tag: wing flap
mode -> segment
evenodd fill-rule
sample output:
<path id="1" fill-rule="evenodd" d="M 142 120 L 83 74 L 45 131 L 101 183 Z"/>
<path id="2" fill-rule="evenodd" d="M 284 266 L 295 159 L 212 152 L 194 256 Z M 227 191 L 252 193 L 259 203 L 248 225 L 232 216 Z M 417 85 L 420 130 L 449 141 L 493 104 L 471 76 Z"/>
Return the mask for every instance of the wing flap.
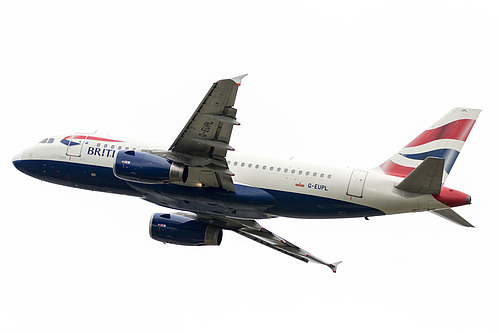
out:
<path id="1" fill-rule="evenodd" d="M 211 140 L 205 139 L 193 138 L 190 140 L 212 147 L 217 148 L 228 151 L 234 151 L 235 149 L 228 144 L 223 141 L 217 140 Z"/>

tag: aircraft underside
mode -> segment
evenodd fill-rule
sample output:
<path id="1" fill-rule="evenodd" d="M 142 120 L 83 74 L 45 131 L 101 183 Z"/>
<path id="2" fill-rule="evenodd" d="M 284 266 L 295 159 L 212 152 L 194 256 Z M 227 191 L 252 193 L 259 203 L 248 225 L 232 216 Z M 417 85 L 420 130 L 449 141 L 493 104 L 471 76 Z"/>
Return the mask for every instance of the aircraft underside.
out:
<path id="1" fill-rule="evenodd" d="M 136 196 L 141 197 L 145 200 L 164 207 L 201 214 L 206 214 L 251 219 L 262 219 L 279 216 L 297 218 L 340 218 L 363 217 L 386 215 L 380 210 L 366 206 L 334 199 L 283 191 L 257 188 L 245 185 L 235 184 L 235 193 L 229 192 L 223 189 L 187 187 L 174 184 L 144 184 L 120 180 L 114 176 L 112 168 L 76 163 L 45 160 L 30 160 L 17 163 L 16 167 L 20 168 L 23 172 L 41 180 L 61 185 L 94 191 Z"/>

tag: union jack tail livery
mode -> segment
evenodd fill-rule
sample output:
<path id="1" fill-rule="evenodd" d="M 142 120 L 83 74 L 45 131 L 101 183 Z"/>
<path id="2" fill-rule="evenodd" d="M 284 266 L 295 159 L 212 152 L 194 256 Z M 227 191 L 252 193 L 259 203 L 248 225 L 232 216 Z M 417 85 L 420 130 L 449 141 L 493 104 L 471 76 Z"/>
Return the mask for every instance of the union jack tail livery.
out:
<path id="1" fill-rule="evenodd" d="M 384 173 L 390 175 L 405 178 L 427 158 L 440 159 L 444 159 L 444 170 L 442 179 L 442 183 L 445 181 L 453 166 L 466 140 L 478 117 L 481 110 L 476 109 L 462 108 L 455 108 L 418 136 L 384 163 L 379 166 Z"/>

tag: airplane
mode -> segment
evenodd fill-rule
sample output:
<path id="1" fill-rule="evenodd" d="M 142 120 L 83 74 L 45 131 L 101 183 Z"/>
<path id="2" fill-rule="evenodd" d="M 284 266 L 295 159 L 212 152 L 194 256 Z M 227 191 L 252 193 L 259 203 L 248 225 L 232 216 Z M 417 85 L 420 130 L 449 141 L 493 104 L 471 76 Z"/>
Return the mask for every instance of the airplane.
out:
<path id="1" fill-rule="evenodd" d="M 176 211 L 175 213 L 157 213 L 152 215 L 149 222 L 149 235 L 159 242 L 190 246 L 221 245 L 223 230 L 229 230 L 302 261 L 326 265 L 335 273 L 340 262 L 328 263 L 261 226 L 256 220 L 283 217 L 308 219 L 365 218 L 393 214 L 428 211 L 462 226 L 474 227 L 451 208 L 471 204 L 471 195 L 443 186 L 481 110 L 458 107 L 453 109 L 383 163 L 371 169 L 342 168 L 296 161 L 238 154 L 229 143 L 233 127 L 241 124 L 236 119 L 235 98 L 245 74 L 234 78 L 221 80 L 214 83 L 172 145 L 100 136 L 96 133 L 80 133 L 50 136 L 13 157 L 13 165 L 23 173 L 43 181 L 83 189 L 133 196 Z"/>

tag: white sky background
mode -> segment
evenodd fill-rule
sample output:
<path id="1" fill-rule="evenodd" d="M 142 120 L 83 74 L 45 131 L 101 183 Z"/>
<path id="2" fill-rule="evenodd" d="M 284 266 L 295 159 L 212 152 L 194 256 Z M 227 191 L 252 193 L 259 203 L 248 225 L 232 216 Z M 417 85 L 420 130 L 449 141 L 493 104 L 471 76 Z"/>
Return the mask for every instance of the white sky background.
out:
<path id="1" fill-rule="evenodd" d="M 0 233 L 0 331 L 5 332 L 217 332 L 281 330 L 295 332 L 365 331 L 404 332 L 498 332 L 499 230 L 496 206 L 495 146 L 498 121 L 499 35 L 498 7 L 494 1 L 429 1 L 254 1 L 246 5 L 231 1 L 84 1 L 5 1 L 0 4 L 0 93 L 3 193 Z M 445 185 L 473 195 L 473 205 L 455 209 L 477 228 L 462 228 L 428 213 L 411 214 L 364 219 L 307 221 L 282 218 L 261 223 L 267 228 L 327 261 L 343 260 L 336 275 L 321 265 L 303 263 L 227 231 L 220 247 L 185 247 L 161 244 L 148 237 L 149 215 L 167 210 L 134 198 L 78 190 L 40 182 L 17 171 L 10 162 L 13 155 L 50 134 L 92 131 L 171 143 L 214 81 L 248 73 L 235 101 L 241 126 L 234 129 L 231 144 L 237 151 L 366 168 L 380 164 L 456 105 L 484 109 Z"/>

